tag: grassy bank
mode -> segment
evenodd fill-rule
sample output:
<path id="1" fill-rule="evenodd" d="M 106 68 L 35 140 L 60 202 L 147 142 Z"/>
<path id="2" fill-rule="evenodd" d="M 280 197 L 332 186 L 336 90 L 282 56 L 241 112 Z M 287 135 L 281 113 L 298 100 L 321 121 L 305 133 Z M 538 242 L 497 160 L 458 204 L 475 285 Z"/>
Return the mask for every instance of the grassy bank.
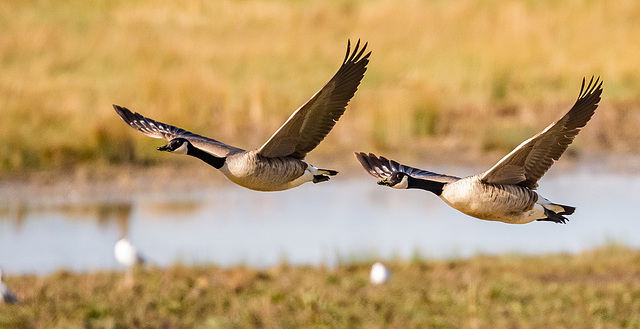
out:
<path id="1" fill-rule="evenodd" d="M 444 261 L 421 260 L 391 263 L 392 279 L 385 285 L 373 286 L 368 283 L 369 264 L 341 266 L 335 269 L 281 266 L 261 271 L 242 267 L 229 269 L 173 267 L 165 270 L 153 269 L 136 272 L 133 288 L 124 287 L 122 273 L 103 272 L 88 274 L 58 273 L 44 277 L 9 277 L 5 280 L 23 300 L 22 305 L 0 305 L 0 327 L 11 328 L 159 328 L 311 328 L 380 328 L 640 328 L 640 251 L 623 248 L 609 247 L 576 255 L 476 257 L 466 260 Z"/>
<path id="2" fill-rule="evenodd" d="M 60 167 L 81 163 L 152 163 L 164 158 L 154 152 L 158 143 L 129 130 L 113 112 L 111 103 L 127 106 L 148 116 L 248 148 L 260 145 L 293 111 L 325 83 L 338 67 L 348 38 L 367 40 L 373 53 L 370 68 L 346 115 L 317 151 L 348 156 L 354 150 L 393 150 L 412 154 L 461 147 L 466 153 L 509 149 L 556 119 L 576 98 L 582 76 L 601 75 L 605 82 L 602 107 L 577 141 L 576 149 L 611 150 L 618 152 L 639 152 L 640 77 L 637 58 L 640 53 L 640 4 L 632 0 L 611 3 L 604 0 L 560 2 L 548 1 L 409 1 L 400 5 L 390 0 L 354 1 L 162 1 L 44 1 L 5 1 L 0 4 L 0 142 L 0 170 Z M 404 144 L 407 139 L 416 140 L 409 150 Z"/>

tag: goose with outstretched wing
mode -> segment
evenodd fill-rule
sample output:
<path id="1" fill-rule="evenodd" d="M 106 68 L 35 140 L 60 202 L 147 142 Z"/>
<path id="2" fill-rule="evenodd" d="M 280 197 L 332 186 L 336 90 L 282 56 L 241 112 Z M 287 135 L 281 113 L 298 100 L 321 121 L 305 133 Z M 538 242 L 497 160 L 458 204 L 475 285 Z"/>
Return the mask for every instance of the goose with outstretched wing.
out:
<path id="1" fill-rule="evenodd" d="M 292 114 L 286 122 L 259 148 L 247 151 L 182 129 L 150 119 L 121 106 L 114 105 L 115 111 L 127 124 L 150 137 L 169 140 L 169 142 L 157 150 L 193 156 L 220 170 L 229 180 L 241 186 L 257 191 L 277 191 L 290 189 L 311 181 L 315 183 L 326 181 L 332 176 L 337 174 L 336 170 L 320 169 L 304 161 L 305 156 L 323 140 L 343 114 L 349 102 L 354 95 L 365 73 L 371 52 L 366 52 L 367 43 L 361 49 L 359 40 L 352 52 L 349 41 L 344 61 L 337 72 L 328 83 Z"/>
<path id="2" fill-rule="evenodd" d="M 569 111 L 558 121 L 550 125 L 541 132 L 522 143 L 487 171 L 481 174 L 462 178 L 439 174 L 403 165 L 383 157 L 378 157 L 372 154 L 356 153 L 356 157 L 367 172 L 380 180 L 378 184 L 400 189 L 423 189 L 434 193 L 450 206 L 470 216 L 482 219 L 515 224 L 521 224 L 536 221 L 550 221 L 564 224 L 567 220 L 566 215 L 571 215 L 575 211 L 574 207 L 550 202 L 535 191 L 538 186 L 538 181 L 564 152 L 579 132 L 591 118 L 595 111 L 601 98 L 602 82 L 592 77 L 586 88 L 584 78 L 577 101 Z"/>

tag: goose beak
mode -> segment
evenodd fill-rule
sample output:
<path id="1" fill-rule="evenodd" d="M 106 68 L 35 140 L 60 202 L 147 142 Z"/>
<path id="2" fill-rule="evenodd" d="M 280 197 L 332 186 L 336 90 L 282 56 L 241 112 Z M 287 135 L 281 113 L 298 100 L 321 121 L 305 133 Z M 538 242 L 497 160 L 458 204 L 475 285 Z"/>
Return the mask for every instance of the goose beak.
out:
<path id="1" fill-rule="evenodd" d="M 391 185 L 388 179 L 384 179 L 377 182 L 378 185 L 387 186 L 391 186 Z"/>
<path id="2" fill-rule="evenodd" d="M 170 150 L 168 146 L 168 144 L 157 148 L 158 151 L 168 151 Z"/>

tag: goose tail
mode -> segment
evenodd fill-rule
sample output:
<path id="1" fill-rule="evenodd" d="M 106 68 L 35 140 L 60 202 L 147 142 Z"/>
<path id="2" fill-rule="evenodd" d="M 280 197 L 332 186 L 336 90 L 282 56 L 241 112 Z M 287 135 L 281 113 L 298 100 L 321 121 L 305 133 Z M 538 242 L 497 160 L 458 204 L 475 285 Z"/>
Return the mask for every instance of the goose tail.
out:
<path id="1" fill-rule="evenodd" d="M 338 171 L 327 169 L 322 169 L 311 166 L 310 165 L 311 172 L 313 176 L 313 183 L 318 183 L 327 181 L 331 178 L 328 176 L 334 176 L 338 174 Z"/>
<path id="2" fill-rule="evenodd" d="M 338 171 L 327 169 L 317 169 L 315 175 L 323 175 L 334 176 L 338 174 Z"/>
<path id="3" fill-rule="evenodd" d="M 562 211 L 557 214 L 564 215 L 572 215 L 575 211 L 576 208 L 571 206 L 563 205 L 555 205 L 563 208 L 563 211 Z"/>
<path id="4" fill-rule="evenodd" d="M 540 203 L 544 209 L 544 213 L 547 218 L 539 219 L 539 221 L 552 221 L 552 222 L 565 224 L 565 223 L 570 220 L 562 215 L 572 215 L 575 211 L 576 208 L 572 206 L 558 204 L 550 202 L 546 199 L 542 199 L 545 201 Z"/>

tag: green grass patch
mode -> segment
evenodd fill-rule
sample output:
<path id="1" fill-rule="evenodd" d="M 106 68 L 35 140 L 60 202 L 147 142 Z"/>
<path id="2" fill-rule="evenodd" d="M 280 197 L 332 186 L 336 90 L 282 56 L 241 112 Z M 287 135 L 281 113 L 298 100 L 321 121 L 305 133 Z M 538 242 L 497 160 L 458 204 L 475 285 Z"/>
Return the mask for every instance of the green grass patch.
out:
<path id="1" fill-rule="evenodd" d="M 447 261 L 421 260 L 389 262 L 393 277 L 385 285 L 375 286 L 368 284 L 369 263 L 341 265 L 333 269 L 280 265 L 269 269 L 259 270 L 243 267 L 232 268 L 175 266 L 167 269 L 140 270 L 135 273 L 133 286 L 126 286 L 123 273 L 102 272 L 81 274 L 61 272 L 46 276 L 9 276 L 5 280 L 23 302 L 19 305 L 1 305 L 0 310 L 0 328 L 62 327 L 137 328 L 160 327 L 183 328 L 243 328 L 247 327 L 292 328 L 327 327 L 458 328 L 472 326 L 499 328 L 527 327 L 544 328 L 584 328 L 603 327 L 636 328 L 640 327 L 640 251 L 614 246 L 574 255 L 520 256 L 479 256 L 468 259 Z"/>

